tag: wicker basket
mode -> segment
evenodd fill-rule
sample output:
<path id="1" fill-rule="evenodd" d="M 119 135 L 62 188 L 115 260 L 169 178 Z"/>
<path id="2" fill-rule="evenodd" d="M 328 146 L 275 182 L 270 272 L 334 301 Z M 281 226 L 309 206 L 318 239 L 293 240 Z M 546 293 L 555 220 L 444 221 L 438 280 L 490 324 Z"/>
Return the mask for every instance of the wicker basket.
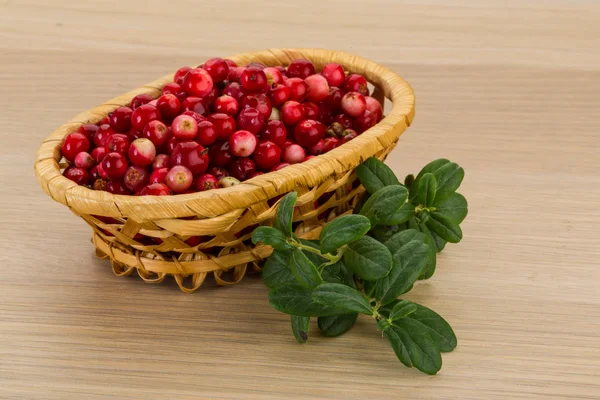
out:
<path id="1" fill-rule="evenodd" d="M 382 102 L 384 96 L 392 101 L 392 110 L 380 123 L 346 144 L 306 162 L 260 176 L 233 187 L 191 194 L 159 197 L 151 196 L 140 197 L 117 195 L 80 186 L 60 175 L 60 145 L 65 136 L 84 123 L 96 123 L 117 107 L 128 104 L 135 95 L 143 93 L 158 97 L 163 86 L 173 79 L 170 74 L 82 113 L 57 129 L 42 143 L 35 160 L 35 172 L 44 191 L 55 200 L 67 206 L 77 215 L 83 218 L 93 229 L 92 241 L 99 256 L 110 259 L 113 270 L 119 276 L 130 275 L 134 269 L 145 282 L 161 283 L 167 275 L 172 275 L 182 291 L 192 293 L 201 286 L 208 274 L 213 274 L 217 284 L 224 285 L 236 283 L 243 278 L 250 264 L 254 270 L 260 271 L 260 261 L 273 251 L 269 246 L 253 246 L 249 239 L 255 226 L 270 224 L 275 214 L 278 198 L 293 190 L 299 194 L 294 220 L 295 233 L 304 238 L 316 237 L 326 220 L 350 211 L 363 190 L 352 170 L 371 155 L 383 159 L 393 149 L 400 135 L 412 121 L 414 114 L 414 96 L 411 87 L 394 72 L 373 62 L 347 53 L 318 49 L 275 49 L 260 52 L 239 54 L 230 58 L 241 65 L 256 61 L 269 65 L 288 65 L 293 59 L 304 58 L 312 61 L 319 70 L 326 62 L 337 62 L 349 70 L 364 75 L 375 87 L 374 95 Z M 195 236 L 193 246 L 185 242 Z M 149 240 L 156 237 L 163 241 Z"/>

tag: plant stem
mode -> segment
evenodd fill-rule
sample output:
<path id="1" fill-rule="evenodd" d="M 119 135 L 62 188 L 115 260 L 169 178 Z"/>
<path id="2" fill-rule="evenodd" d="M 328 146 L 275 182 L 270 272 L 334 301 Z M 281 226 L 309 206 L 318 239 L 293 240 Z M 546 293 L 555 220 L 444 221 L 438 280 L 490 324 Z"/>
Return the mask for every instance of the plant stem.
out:
<path id="1" fill-rule="evenodd" d="M 307 251 L 320 256 L 330 261 L 321 265 L 318 272 L 322 272 L 325 267 L 329 265 L 332 265 L 338 262 L 342 258 L 344 251 L 345 253 L 346 246 L 341 247 L 338 251 L 336 255 L 333 255 L 329 253 L 321 253 L 321 251 L 311 246 L 305 245 L 301 243 L 294 241 L 290 241 L 289 244 L 304 251 Z"/>

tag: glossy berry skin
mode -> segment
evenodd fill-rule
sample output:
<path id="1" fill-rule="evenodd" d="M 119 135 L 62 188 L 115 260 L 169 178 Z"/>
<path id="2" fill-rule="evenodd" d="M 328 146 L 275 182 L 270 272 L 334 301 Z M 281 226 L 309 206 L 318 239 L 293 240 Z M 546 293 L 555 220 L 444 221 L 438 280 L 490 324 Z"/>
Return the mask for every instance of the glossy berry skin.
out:
<path id="1" fill-rule="evenodd" d="M 323 102 L 326 106 L 332 110 L 339 110 L 341 107 L 341 102 L 343 95 L 343 93 L 339 88 L 335 87 L 330 87 L 328 96 L 323 100 Z"/>
<path id="2" fill-rule="evenodd" d="M 110 181 L 106 183 L 104 187 L 104 191 L 114 194 L 119 195 L 129 195 L 131 194 L 123 182 L 119 180 L 114 180 L 116 181 Z"/>
<path id="3" fill-rule="evenodd" d="M 187 115 L 193 117 L 196 121 L 198 123 L 202 122 L 207 120 L 207 118 L 197 113 L 198 112 L 187 110 L 189 111 L 185 111 L 180 115 Z"/>
<path id="4" fill-rule="evenodd" d="M 64 170 L 63 175 L 64 176 L 79 185 L 88 185 L 90 181 L 90 175 L 87 170 L 77 167 L 70 166 Z"/>
<path id="5" fill-rule="evenodd" d="M 66 137 L 62 144 L 61 152 L 66 160 L 73 161 L 78 153 L 83 152 L 87 152 L 90 148 L 90 143 L 87 137 L 81 133 L 75 132 L 66 136 Z"/>
<path id="6" fill-rule="evenodd" d="M 233 157 L 230 151 L 230 148 L 228 140 L 217 142 L 209 148 L 209 154 L 210 160 L 213 165 L 217 167 L 224 167 L 229 164 Z"/>
<path id="7" fill-rule="evenodd" d="M 207 172 L 211 175 L 215 176 L 217 180 L 219 180 L 224 177 L 229 176 L 229 174 L 225 168 L 221 167 L 213 167 Z"/>
<path id="8" fill-rule="evenodd" d="M 307 100 L 313 102 L 317 103 L 323 100 L 328 96 L 329 92 L 329 85 L 326 79 L 321 75 L 314 74 L 308 77 L 304 81 L 308 87 L 308 93 L 306 97 Z"/>
<path id="9" fill-rule="evenodd" d="M 85 135 L 92 144 L 94 136 L 94 135 L 98 129 L 98 125 L 92 124 L 83 124 L 78 128 L 77 132 Z"/>
<path id="10" fill-rule="evenodd" d="M 213 125 L 219 140 L 226 140 L 236 131 L 237 127 L 236 121 L 232 116 L 222 113 L 217 113 L 209 115 L 208 119 Z"/>
<path id="11" fill-rule="evenodd" d="M 106 154 L 106 150 L 104 146 L 100 147 L 98 147 L 94 148 L 90 154 L 94 160 L 95 164 L 99 164 L 103 159 Z"/>
<path id="12" fill-rule="evenodd" d="M 199 68 L 195 68 L 187 73 L 183 80 L 183 82 L 181 85 L 183 89 L 188 95 L 198 97 L 202 97 L 208 95 L 212 91 L 214 86 L 212 77 L 210 75 L 206 70 Z"/>
<path id="13" fill-rule="evenodd" d="M 217 98 L 213 104 L 213 108 L 216 113 L 222 113 L 227 114 L 232 116 L 236 116 L 239 110 L 239 106 L 237 100 L 231 96 L 224 95 Z"/>
<path id="14" fill-rule="evenodd" d="M 364 114 L 354 120 L 353 127 L 355 131 L 359 134 L 361 134 L 372 127 L 376 125 L 378 121 L 376 117 L 373 113 L 369 111 L 365 111 Z"/>
<path id="15" fill-rule="evenodd" d="M 113 135 L 108 138 L 105 145 L 106 153 L 117 152 L 117 153 L 126 154 L 129 148 L 130 144 L 129 139 L 127 135 L 117 133 Z"/>
<path id="16" fill-rule="evenodd" d="M 194 176 L 202 175 L 207 170 L 209 163 L 208 149 L 206 149 L 201 145 L 192 141 L 177 143 L 171 155 L 171 165 L 174 167 L 178 165 L 182 165 L 188 168 Z"/>
<path id="17" fill-rule="evenodd" d="M 209 106 L 212 106 L 217 98 L 221 96 L 221 90 L 216 86 L 213 87 L 213 88 L 204 98 Z"/>
<path id="18" fill-rule="evenodd" d="M 160 148 L 164 146 L 168 141 L 171 135 L 166 125 L 160 121 L 154 120 L 147 124 L 143 131 L 142 137 L 148 139 L 155 145 L 156 148 Z"/>
<path id="19" fill-rule="evenodd" d="M 303 162 L 306 156 L 305 151 L 303 147 L 297 144 L 292 144 L 285 148 L 283 155 L 283 160 L 287 163 L 292 164 L 299 163 Z"/>
<path id="20" fill-rule="evenodd" d="M 229 175 L 241 181 L 248 179 L 251 174 L 256 171 L 256 167 L 254 162 L 249 158 L 237 158 L 230 163 L 228 169 Z"/>
<path id="21" fill-rule="evenodd" d="M 135 110 L 141 106 L 150 102 L 153 100 L 152 96 L 151 96 L 147 94 L 141 94 L 137 95 L 131 100 L 130 105 L 130 109 Z"/>
<path id="22" fill-rule="evenodd" d="M 308 93 L 309 88 L 306 82 L 302 79 L 296 77 L 294 78 L 290 78 L 285 80 L 284 84 L 290 91 L 289 99 L 295 101 L 302 102 L 306 97 Z"/>
<path id="23" fill-rule="evenodd" d="M 158 154 L 154 159 L 152 162 L 152 169 L 169 168 L 170 166 L 170 156 L 169 156 L 165 154 Z"/>
<path id="24" fill-rule="evenodd" d="M 240 102 L 242 97 L 245 95 L 245 91 L 241 85 L 237 82 L 231 82 L 225 86 L 222 92 L 223 95 L 225 95 L 233 97 L 236 101 Z"/>
<path id="25" fill-rule="evenodd" d="M 137 166 L 133 165 L 135 166 L 131 166 L 126 170 L 123 181 L 127 189 L 135 193 L 140 190 L 149 183 L 150 175 L 147 169 L 142 167 Z"/>
<path id="26" fill-rule="evenodd" d="M 231 135 L 229 139 L 230 151 L 234 156 L 243 157 L 248 157 L 253 154 L 256 148 L 257 144 L 257 139 L 255 135 L 248 131 L 244 130 L 239 130 Z"/>
<path id="27" fill-rule="evenodd" d="M 266 67 L 263 71 L 266 75 L 269 86 L 270 87 L 271 87 L 275 84 L 279 84 L 283 83 L 283 77 L 281 73 L 277 68 L 271 67 Z"/>
<path id="28" fill-rule="evenodd" d="M 298 59 L 291 62 L 287 69 L 287 72 L 290 77 L 296 77 L 304 79 L 311 75 L 315 74 L 315 68 L 313 64 L 309 61 L 304 59 Z"/>
<path id="29" fill-rule="evenodd" d="M 152 173 L 149 178 L 149 182 L 150 184 L 155 183 L 164 183 L 165 178 L 169 170 L 169 168 L 158 168 L 160 169 L 155 169 Z"/>
<path id="30" fill-rule="evenodd" d="M 260 139 L 264 141 L 269 141 L 274 143 L 279 146 L 283 146 L 286 140 L 287 136 L 287 130 L 284 123 L 278 120 L 271 120 L 266 123 L 260 133 Z"/>
<path id="31" fill-rule="evenodd" d="M 164 94 L 158 98 L 156 106 L 160 113 L 161 117 L 170 120 L 176 117 L 180 113 L 181 107 L 181 102 L 175 94 Z"/>
<path id="32" fill-rule="evenodd" d="M 96 171 L 100 178 L 104 180 L 108 180 L 109 179 L 108 175 L 102 166 L 102 163 L 100 163 L 96 165 Z"/>
<path id="33" fill-rule="evenodd" d="M 258 94 L 248 95 L 244 96 L 241 101 L 241 109 L 254 108 L 258 110 L 263 116 L 264 120 L 268 120 L 271 114 L 272 108 L 271 102 L 266 94 Z"/>
<path id="34" fill-rule="evenodd" d="M 319 140 L 317 143 L 312 146 L 311 145 L 308 149 L 310 154 L 313 155 L 319 155 L 324 153 L 325 151 L 324 142 L 323 140 Z"/>
<path id="35" fill-rule="evenodd" d="M 186 66 L 179 69 L 178 69 L 174 75 L 173 81 L 178 84 L 182 86 L 184 78 L 191 69 L 191 68 Z"/>
<path id="36" fill-rule="evenodd" d="M 131 128 L 131 118 L 133 111 L 131 108 L 122 106 L 116 109 L 110 114 L 109 119 L 109 123 L 112 129 L 117 132 L 122 133 L 127 133 Z"/>
<path id="37" fill-rule="evenodd" d="M 220 187 L 218 179 L 214 175 L 210 174 L 203 174 L 196 179 L 195 184 L 196 190 L 200 191 L 204 191 L 218 188 Z"/>
<path id="38" fill-rule="evenodd" d="M 314 145 L 320 141 L 324 137 L 326 130 L 325 126 L 321 122 L 313 120 L 304 120 L 295 126 L 294 133 L 294 137 L 299 145 L 306 147 L 309 147 Z"/>
<path id="39" fill-rule="evenodd" d="M 117 179 L 123 177 L 128 167 L 128 162 L 125 156 L 120 153 L 113 152 L 106 154 L 101 164 L 102 168 L 110 179 Z"/>
<path id="40" fill-rule="evenodd" d="M 372 113 L 373 113 L 377 121 L 381 120 L 381 119 L 383 115 L 383 111 L 381 103 L 376 99 L 370 96 L 366 96 L 365 98 L 366 102 L 366 109 Z"/>
<path id="41" fill-rule="evenodd" d="M 145 196 L 149 195 L 154 196 L 164 196 L 169 195 L 171 194 L 169 188 L 163 183 L 154 183 L 146 186 L 140 190 L 139 195 L 140 196 Z"/>
<path id="42" fill-rule="evenodd" d="M 129 147 L 127 152 L 129 159 L 133 165 L 144 167 L 153 164 L 156 156 L 156 148 L 152 141 L 146 138 L 140 138 L 131 143 Z"/>
<path id="43" fill-rule="evenodd" d="M 143 137 L 143 132 L 144 131 L 140 132 L 135 129 L 131 128 L 127 134 L 128 138 L 130 142 L 134 141 L 136 139 Z"/>
<path id="44" fill-rule="evenodd" d="M 328 152 L 332 150 L 340 145 L 340 140 L 337 138 L 332 137 L 328 137 L 323 140 L 324 146 L 324 152 Z"/>
<path id="45" fill-rule="evenodd" d="M 302 104 L 304 108 L 305 112 L 305 118 L 308 119 L 319 120 L 321 115 L 319 108 L 315 103 L 309 102 L 307 101 Z"/>
<path id="46" fill-rule="evenodd" d="M 241 111 L 237 119 L 237 128 L 240 130 L 246 130 L 256 135 L 262 128 L 265 121 L 265 117 L 257 109 L 253 108 L 246 108 Z"/>
<path id="47" fill-rule="evenodd" d="M 98 165 L 97 165 L 93 167 L 92 167 L 89 172 L 90 177 L 90 181 L 92 184 L 94 186 L 97 180 L 102 180 L 98 172 Z M 103 186 L 103 182 L 102 184 L 102 188 L 100 190 L 102 190 Z M 95 186 L 94 188 L 96 190 L 98 190 Z"/>
<path id="48" fill-rule="evenodd" d="M 240 77 L 240 82 L 244 89 L 250 92 L 265 92 L 268 90 L 269 86 L 266 76 L 262 69 L 253 66 L 245 68 Z"/>
<path id="49" fill-rule="evenodd" d="M 223 81 L 227 79 L 229 72 L 229 66 L 225 60 L 221 58 L 211 58 L 205 62 L 203 68 L 208 72 L 212 79 L 214 83 L 218 83 Z"/>
<path id="50" fill-rule="evenodd" d="M 346 78 L 342 87 L 343 91 L 347 93 L 350 92 L 357 92 L 365 96 L 369 96 L 369 91 L 366 79 L 362 76 L 358 74 L 349 74 Z"/>
<path id="51" fill-rule="evenodd" d="M 290 166 L 290 164 L 286 162 L 285 162 L 277 165 L 271 169 L 271 172 L 274 172 L 282 169 L 286 167 Z"/>
<path id="52" fill-rule="evenodd" d="M 281 114 L 281 119 L 286 125 L 291 126 L 295 125 L 305 118 L 305 111 L 303 105 L 295 101 L 288 101 L 282 106 L 280 110 Z"/>
<path id="53" fill-rule="evenodd" d="M 139 107 L 133 111 L 131 119 L 131 124 L 134 129 L 141 132 L 146 126 L 149 122 L 162 119 L 158 110 L 155 106 L 148 104 L 144 104 Z"/>
<path id="54" fill-rule="evenodd" d="M 182 193 L 188 190 L 191 186 L 193 182 L 193 176 L 191 171 L 187 167 L 180 165 L 176 165 L 170 169 L 165 178 L 164 183 L 175 193 Z"/>
<path id="55" fill-rule="evenodd" d="M 253 160 L 257 168 L 261 170 L 269 170 L 281 162 L 281 150 L 278 145 L 270 141 L 263 141 L 259 143 L 253 156 Z"/>
<path id="56" fill-rule="evenodd" d="M 204 146 L 209 146 L 213 144 L 218 138 L 218 136 L 213 123 L 207 120 L 198 123 L 198 134 L 196 140 Z"/>
<path id="57" fill-rule="evenodd" d="M 230 83 L 239 83 L 240 81 L 241 75 L 247 67 L 235 67 L 231 68 L 230 66 L 229 73 L 227 79 Z"/>
<path id="58" fill-rule="evenodd" d="M 283 84 L 277 84 L 270 89 L 268 93 L 269 98 L 271 102 L 272 106 L 276 107 L 284 103 L 290 99 L 290 89 Z"/>
<path id="59" fill-rule="evenodd" d="M 343 112 L 348 115 L 355 118 L 363 115 L 366 109 L 366 101 L 364 96 L 357 92 L 347 92 L 343 97 L 341 103 L 341 107 Z"/>
<path id="60" fill-rule="evenodd" d="M 187 97 L 181 104 L 181 109 L 185 111 L 194 111 L 200 115 L 205 116 L 210 113 L 210 106 L 207 100 L 203 98 L 197 97 Z"/>
<path id="61" fill-rule="evenodd" d="M 166 148 L 167 152 L 171 155 L 174 149 L 181 141 L 180 141 L 174 137 L 170 137 L 167 143 Z"/>
<path id="62" fill-rule="evenodd" d="M 167 84 L 162 88 L 161 95 L 172 94 L 174 95 L 181 101 L 187 97 L 187 94 L 185 93 L 180 85 L 174 82 L 172 82 Z"/>
<path id="63" fill-rule="evenodd" d="M 345 129 L 349 129 L 352 128 L 353 122 L 352 118 L 347 115 L 342 113 L 343 114 L 339 114 L 334 118 L 334 122 L 336 122 L 342 125 Z"/>
<path id="64" fill-rule="evenodd" d="M 224 60 L 227 64 L 229 67 L 230 68 L 238 67 L 237 63 L 230 59 L 224 59 Z"/>
<path id="65" fill-rule="evenodd" d="M 340 87 L 344 82 L 346 77 L 343 68 L 339 64 L 333 63 L 324 64 L 321 74 L 327 81 L 330 86 Z"/>
<path id="66" fill-rule="evenodd" d="M 191 140 L 195 138 L 198 132 L 198 124 L 194 118 L 190 116 L 186 115 L 178 115 L 173 121 L 171 125 L 171 132 L 174 137 L 179 140 Z"/>

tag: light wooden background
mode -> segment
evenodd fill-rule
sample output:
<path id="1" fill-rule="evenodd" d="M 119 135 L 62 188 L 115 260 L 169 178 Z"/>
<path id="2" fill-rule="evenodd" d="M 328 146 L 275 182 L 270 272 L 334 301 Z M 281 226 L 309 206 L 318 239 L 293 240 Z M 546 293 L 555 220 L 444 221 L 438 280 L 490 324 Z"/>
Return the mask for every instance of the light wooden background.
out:
<path id="1" fill-rule="evenodd" d="M 0 399 L 519 399 L 600 399 L 600 4 L 592 1 L 318 1 L 82 1 L 0 0 Z M 48 132 L 77 113 L 186 64 L 243 51 L 302 46 L 340 49 L 360 54 L 394 69 L 413 85 L 417 96 L 417 117 L 389 161 L 397 173 L 415 172 L 432 158 L 447 157 L 463 165 L 468 172 L 462 190 L 471 204 L 463 244 L 446 247 L 434 279 L 417 286 L 410 297 L 440 312 L 453 325 L 460 342 L 455 352 L 444 355 L 443 371 L 433 378 L 403 367 L 369 320 L 361 320 L 348 334 L 336 339 L 320 338 L 313 326 L 308 345 L 295 344 L 287 318 L 269 307 L 261 280 L 254 278 L 230 288 L 205 288 L 194 295 L 182 295 L 174 284 L 148 285 L 136 278 L 124 279 L 113 276 L 107 263 L 94 258 L 87 225 L 42 193 L 31 170 L 35 151 Z"/>

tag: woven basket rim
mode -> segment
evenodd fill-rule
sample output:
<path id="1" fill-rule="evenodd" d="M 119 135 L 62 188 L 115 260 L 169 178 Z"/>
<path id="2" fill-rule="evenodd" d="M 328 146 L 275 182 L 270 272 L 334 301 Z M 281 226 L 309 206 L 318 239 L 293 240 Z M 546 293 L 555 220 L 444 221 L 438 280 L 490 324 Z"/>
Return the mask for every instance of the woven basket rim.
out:
<path id="1" fill-rule="evenodd" d="M 414 116 L 415 100 L 411 86 L 393 71 L 374 62 L 345 52 L 320 49 L 272 49 L 263 51 L 238 54 L 229 58 L 240 64 L 256 61 L 269 65 L 287 65 L 294 59 L 305 58 L 313 62 L 319 70 L 326 62 L 337 62 L 353 72 L 361 73 L 381 90 L 384 96 L 392 101 L 392 110 L 383 120 L 351 141 L 327 153 L 314 158 L 304 163 L 292 165 L 284 169 L 259 176 L 232 187 L 190 194 L 170 196 L 135 196 L 117 195 L 80 186 L 66 178 L 60 173 L 60 147 L 64 137 L 85 123 L 96 123 L 108 113 L 120 106 L 128 104 L 131 98 L 141 93 L 157 96 L 164 85 L 172 80 L 172 74 L 166 75 L 154 81 L 121 95 L 76 116 L 58 128 L 43 141 L 37 153 L 34 166 L 35 173 L 44 191 L 55 200 L 66 205 L 79 214 L 91 214 L 112 217 L 126 217 L 139 221 L 168 219 L 195 216 L 210 218 L 242 210 L 254 204 L 288 192 L 299 184 L 314 186 L 334 176 L 347 172 L 395 140 L 410 124 Z"/>

